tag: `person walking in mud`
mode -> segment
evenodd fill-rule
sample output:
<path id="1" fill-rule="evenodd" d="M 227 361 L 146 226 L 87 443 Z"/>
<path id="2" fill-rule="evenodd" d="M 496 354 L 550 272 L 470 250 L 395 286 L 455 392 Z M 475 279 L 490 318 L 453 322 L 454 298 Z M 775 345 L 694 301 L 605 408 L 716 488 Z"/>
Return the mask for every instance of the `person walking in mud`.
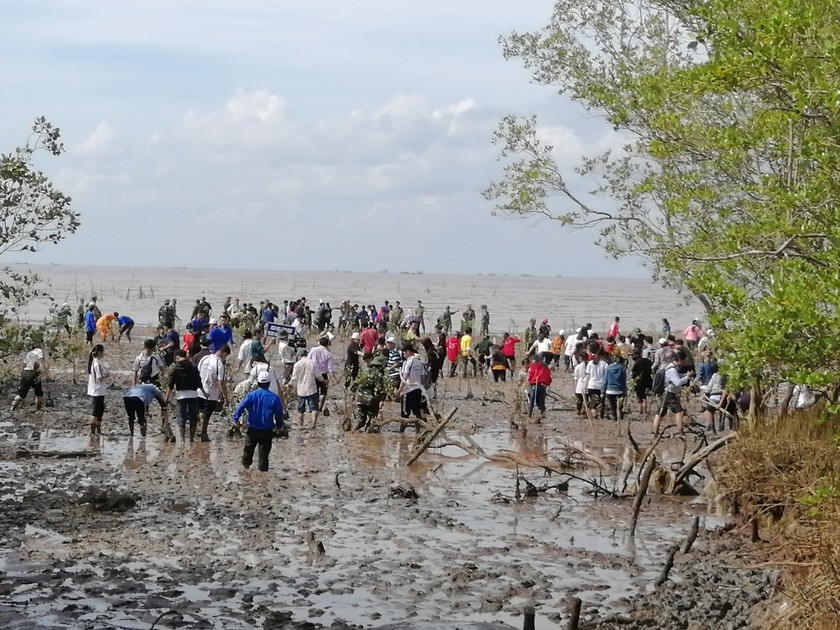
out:
<path id="1" fill-rule="evenodd" d="M 17 393 L 11 405 L 10 411 L 14 411 L 22 405 L 30 389 L 34 390 L 36 410 L 40 410 L 44 405 L 43 379 L 46 375 L 47 371 L 47 365 L 43 348 L 34 348 L 25 355 L 24 362 L 24 366 L 21 374 Z"/>
<path id="2" fill-rule="evenodd" d="M 90 351 L 87 364 L 88 380 L 87 393 L 91 400 L 91 409 L 90 432 L 91 436 L 101 435 L 101 426 L 105 408 L 105 397 L 108 385 L 109 371 L 103 360 L 105 353 L 103 344 L 96 344 Z"/>
<path id="3" fill-rule="evenodd" d="M 269 457 L 275 432 L 284 429 L 284 411 L 282 401 L 278 395 L 270 391 L 271 377 L 267 371 L 262 371 L 257 377 L 257 388 L 246 396 L 238 406 L 233 415 L 234 422 L 239 423 L 243 413 L 247 411 L 247 426 L 243 449 L 242 464 L 245 469 L 249 469 L 253 462 L 254 451 L 257 450 L 258 460 L 258 469 L 263 472 L 267 472 L 269 467 Z"/>
<path id="4" fill-rule="evenodd" d="M 163 368 L 163 364 L 158 353 L 156 343 L 154 339 L 146 339 L 144 342 L 144 349 L 135 359 L 133 366 L 133 385 L 146 383 L 150 383 L 156 386 L 160 387 L 160 375 Z"/>
<path id="5" fill-rule="evenodd" d="M 295 383 L 298 400 L 297 407 L 299 414 L 299 423 L 301 427 L 305 427 L 305 414 L 308 412 L 313 414 L 312 429 L 316 428 L 319 414 L 318 378 L 313 361 L 308 357 L 305 348 L 301 348 L 297 351 L 298 359 L 293 368 L 291 381 Z"/>
<path id="6" fill-rule="evenodd" d="M 88 345 L 93 345 L 93 339 L 97 329 L 96 326 L 97 319 L 94 310 L 94 306 L 91 302 L 86 309 L 84 316 L 84 328 L 86 336 L 86 341 Z"/>
<path id="7" fill-rule="evenodd" d="M 444 311 L 438 318 L 437 322 L 441 327 L 444 333 L 448 335 L 452 329 L 452 316 L 459 311 L 451 311 L 450 306 L 446 306 Z"/>
<path id="8" fill-rule="evenodd" d="M 476 315 L 474 310 L 471 304 L 468 304 L 466 309 L 463 311 L 461 325 L 461 331 L 465 333 L 467 328 L 474 329 L 475 327 L 475 321 Z"/>
<path id="9" fill-rule="evenodd" d="M 189 438 L 190 442 L 194 441 L 198 425 L 200 404 L 199 391 L 204 390 L 199 369 L 187 359 L 187 354 L 183 349 L 175 352 L 175 361 L 169 373 L 167 399 L 170 399 L 174 391 L 178 412 L 178 421 L 179 435 L 182 445 L 186 441 L 186 427 L 189 426 Z"/>
<path id="10" fill-rule="evenodd" d="M 215 353 L 205 356 L 197 365 L 201 378 L 203 389 L 199 392 L 201 429 L 200 438 L 202 442 L 211 442 L 208 434 L 209 422 L 214 412 L 219 411 L 228 398 L 226 378 L 226 361 L 230 354 L 230 347 L 225 343 Z"/>
<path id="11" fill-rule="evenodd" d="M 372 358 L 366 369 L 362 371 L 354 385 L 356 402 L 355 413 L 356 424 L 355 431 L 373 431 L 373 422 L 380 412 L 381 406 L 393 389 L 391 380 L 385 374 L 385 367 L 387 363 L 387 358 L 381 354 Z"/>
<path id="12" fill-rule="evenodd" d="M 130 344 L 131 342 L 131 332 L 135 325 L 134 319 L 126 315 L 120 315 L 117 319 L 117 323 L 119 327 L 119 335 L 117 341 L 120 342 L 124 334 Z"/>
<path id="13" fill-rule="evenodd" d="M 328 383 L 329 375 L 335 372 L 334 361 L 333 356 L 329 349 L 331 341 L 329 333 L 325 333 L 319 337 L 317 346 L 313 347 L 308 354 L 309 359 L 312 360 L 315 371 L 318 376 L 319 410 L 325 417 L 329 417 L 330 413 L 326 406 L 326 399 L 328 391 Z"/>

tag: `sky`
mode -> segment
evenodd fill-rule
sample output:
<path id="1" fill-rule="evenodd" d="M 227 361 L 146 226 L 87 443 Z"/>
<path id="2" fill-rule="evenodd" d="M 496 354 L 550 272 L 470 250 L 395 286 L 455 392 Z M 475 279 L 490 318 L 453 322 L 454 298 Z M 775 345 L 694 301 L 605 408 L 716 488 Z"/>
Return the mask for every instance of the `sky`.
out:
<path id="1" fill-rule="evenodd" d="M 564 171 L 571 174 L 583 155 L 621 143 L 612 130 L 548 87 L 532 84 L 519 61 L 505 61 L 497 37 L 512 31 L 537 30 L 550 21 L 551 0 L 519 2 L 491 0 L 355 0 L 221 2 L 217 0 L 67 1 L 4 0 L 0 5 L 0 52 L 3 88 L 0 92 L 0 153 L 25 142 L 33 119 L 42 115 L 61 128 L 67 152 L 57 159 L 42 154 L 36 162 L 72 200 L 83 224 L 76 234 L 29 257 L 15 253 L 14 260 L 41 263 L 293 270 L 420 271 L 431 273 L 497 273 L 602 277 L 646 277 L 637 260 L 612 261 L 593 244 L 594 234 L 567 231 L 552 222 L 495 217 L 481 191 L 502 172 L 491 136 L 503 114 L 537 114 Z M 588 182 L 576 182 L 577 193 L 586 194 Z"/>

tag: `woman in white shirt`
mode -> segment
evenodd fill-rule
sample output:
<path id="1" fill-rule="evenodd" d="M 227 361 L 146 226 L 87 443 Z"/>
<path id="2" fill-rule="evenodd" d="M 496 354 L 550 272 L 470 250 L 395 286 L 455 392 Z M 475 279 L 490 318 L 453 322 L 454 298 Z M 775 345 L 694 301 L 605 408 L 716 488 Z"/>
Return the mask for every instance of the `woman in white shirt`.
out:
<path id="1" fill-rule="evenodd" d="M 577 363 L 574 368 L 573 375 L 574 384 L 575 388 L 576 410 L 577 415 L 581 415 L 584 410 L 584 397 L 587 391 L 587 387 L 588 377 L 586 373 L 587 364 L 585 358 L 585 353 L 580 351 L 573 356 L 577 359 Z"/>
<path id="2" fill-rule="evenodd" d="M 105 396 L 107 389 L 108 366 L 102 361 L 105 353 L 103 345 L 97 343 L 92 349 L 89 356 L 88 365 L 88 375 L 89 373 L 87 392 L 92 401 L 92 408 L 90 426 L 91 435 L 96 435 L 101 434 L 101 424 L 105 408 Z"/>

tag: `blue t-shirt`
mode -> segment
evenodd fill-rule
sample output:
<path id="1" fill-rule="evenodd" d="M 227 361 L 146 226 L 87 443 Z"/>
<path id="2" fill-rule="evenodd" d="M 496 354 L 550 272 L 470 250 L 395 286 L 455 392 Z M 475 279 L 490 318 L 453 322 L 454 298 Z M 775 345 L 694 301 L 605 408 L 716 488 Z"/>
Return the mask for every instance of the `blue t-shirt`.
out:
<path id="1" fill-rule="evenodd" d="M 263 313 L 263 319 L 264 323 L 273 323 L 275 319 L 275 315 L 273 310 L 269 308 L 266 308 Z"/>
<path id="2" fill-rule="evenodd" d="M 141 399 L 147 407 L 150 405 L 153 400 L 158 400 L 162 407 L 166 406 L 165 400 L 159 389 L 154 384 L 141 384 L 130 388 L 125 394 L 125 398 L 133 397 Z"/>
<path id="3" fill-rule="evenodd" d="M 227 335 L 223 329 L 218 326 L 212 329 L 211 329 L 207 336 L 210 344 L 210 352 L 213 353 L 217 352 L 223 345 L 227 343 Z"/>
<path id="4" fill-rule="evenodd" d="M 247 395 L 239 405 L 233 415 L 234 420 L 238 421 L 244 411 L 248 410 L 248 426 L 253 429 L 270 430 L 274 429 L 275 425 L 282 426 L 283 422 L 283 407 L 280 397 L 266 389 L 258 388 Z"/>
<path id="5" fill-rule="evenodd" d="M 85 314 L 85 328 L 86 332 L 91 332 L 96 330 L 96 319 L 94 313 L 89 310 Z"/>
<path id="6" fill-rule="evenodd" d="M 132 325 L 135 323 L 133 319 L 127 316 L 120 316 L 117 320 L 120 326 Z"/>
<path id="7" fill-rule="evenodd" d="M 230 325 L 225 325 L 224 327 L 220 327 L 225 334 L 225 343 L 233 345 L 234 341 L 233 331 Z"/>

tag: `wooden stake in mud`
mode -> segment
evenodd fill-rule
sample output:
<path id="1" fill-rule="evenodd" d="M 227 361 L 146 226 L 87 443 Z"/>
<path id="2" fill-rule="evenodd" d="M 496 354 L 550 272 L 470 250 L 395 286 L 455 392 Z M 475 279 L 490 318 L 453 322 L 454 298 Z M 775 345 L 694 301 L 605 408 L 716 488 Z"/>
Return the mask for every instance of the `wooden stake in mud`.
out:
<path id="1" fill-rule="evenodd" d="M 535 630 L 535 608 L 529 606 L 524 609 L 523 630 Z"/>
<path id="2" fill-rule="evenodd" d="M 580 616 L 582 604 L 582 600 L 580 598 L 574 597 L 571 602 L 570 616 L 567 628 L 569 630 L 578 630 L 579 628 Z"/>
<path id="3" fill-rule="evenodd" d="M 633 512 L 630 527 L 630 536 L 634 536 L 637 524 L 638 517 L 642 502 L 646 494 L 647 490 L 653 470 L 656 464 L 656 456 L 652 453 L 646 464 L 642 474 L 641 480 L 634 499 L 633 508 Z"/>
<path id="4" fill-rule="evenodd" d="M 699 528 L 699 516 L 695 516 L 693 520 L 692 525 L 687 536 L 683 549 L 683 553 L 686 554 L 690 552 L 692 546 L 695 541 L 698 534 Z"/>
<path id="5" fill-rule="evenodd" d="M 655 583 L 655 587 L 660 587 L 668 578 L 670 571 L 673 567 L 675 556 L 680 547 L 679 544 L 674 543 L 669 550 L 665 564 L 660 574 Z"/>
<path id="6" fill-rule="evenodd" d="M 438 436 L 457 412 L 458 408 L 454 407 L 440 423 L 430 432 L 407 462 L 406 467 L 411 466 L 425 451 Z"/>

